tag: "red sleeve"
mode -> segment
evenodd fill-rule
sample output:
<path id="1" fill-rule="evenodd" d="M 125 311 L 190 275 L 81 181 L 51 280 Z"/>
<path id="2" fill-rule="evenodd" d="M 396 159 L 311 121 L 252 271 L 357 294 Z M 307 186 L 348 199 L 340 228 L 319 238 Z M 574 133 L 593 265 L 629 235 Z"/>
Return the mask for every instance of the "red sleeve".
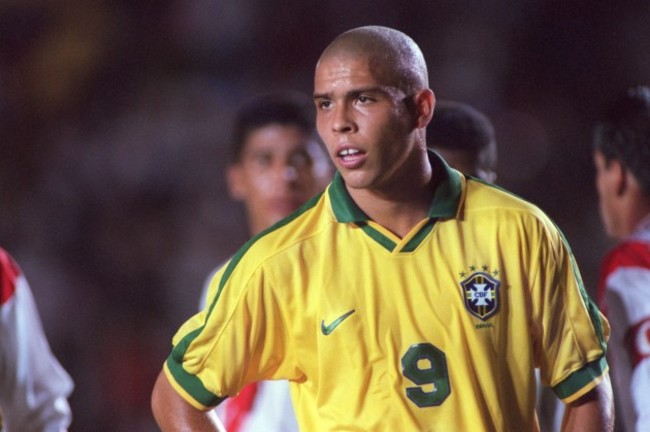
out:
<path id="1" fill-rule="evenodd" d="M 4 249 L 0 248 L 0 305 L 6 303 L 13 295 L 15 291 L 15 283 L 16 279 L 20 273 L 20 269 L 16 263 Z"/>
<path id="2" fill-rule="evenodd" d="M 619 268 L 624 267 L 633 267 L 650 268 L 650 253 L 648 253 L 648 243 L 630 241 L 622 243 L 607 254 L 602 263 L 598 284 L 597 301 L 602 312 L 607 316 L 607 307 L 605 299 L 607 284 L 607 280 L 612 273 Z"/>

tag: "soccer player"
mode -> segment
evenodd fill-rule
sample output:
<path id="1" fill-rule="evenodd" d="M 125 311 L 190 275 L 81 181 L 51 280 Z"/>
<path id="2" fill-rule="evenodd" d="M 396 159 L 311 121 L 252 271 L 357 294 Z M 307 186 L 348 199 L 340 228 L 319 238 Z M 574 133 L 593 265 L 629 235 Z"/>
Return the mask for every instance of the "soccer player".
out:
<path id="1" fill-rule="evenodd" d="M 28 283 L 18 265 L 4 249 L 0 248 L 0 430 L 28 432 L 58 432 L 67 430 L 71 422 L 71 413 L 67 398 L 73 390 L 73 382 L 52 353 L 42 328 L 37 309 Z"/>
<path id="2" fill-rule="evenodd" d="M 617 413 L 627 431 L 650 431 L 650 150 L 650 89 L 646 85 L 630 89 L 609 107 L 595 126 L 593 138 L 596 173 L 596 187 L 598 192 L 601 218 L 607 235 L 620 242 L 610 251 L 602 263 L 599 284 L 599 303 L 613 326 L 610 351 L 613 381 Z"/>
<path id="3" fill-rule="evenodd" d="M 469 105 L 459 102 L 437 100 L 435 106 L 434 114 L 426 129 L 426 138 L 428 146 L 442 156 L 448 164 L 466 174 L 480 178 L 488 182 L 496 182 L 497 154 L 497 147 L 493 124 L 485 115 Z"/>
<path id="4" fill-rule="evenodd" d="M 239 110 L 234 121 L 234 136 L 232 142 L 232 160 L 227 170 L 227 178 L 230 196 L 244 204 L 246 210 L 249 233 L 255 235 L 286 217 L 323 189 L 331 179 L 332 169 L 326 152 L 318 139 L 315 128 L 313 103 L 307 96 L 289 93 L 263 96 L 250 101 Z M 219 405 L 217 413 L 229 432 L 290 432 L 298 430 L 287 380 L 277 381 L 265 381 L 249 384 L 235 397 Z M 209 278 L 202 295 L 201 308 L 205 306 L 210 281 L 217 268 Z"/>
<path id="5" fill-rule="evenodd" d="M 174 346 L 152 392 L 152 409 L 162 430 L 215 430 L 208 413 L 210 409 L 248 383 L 271 378 L 289 379 L 299 426 L 306 431 L 349 430 L 534 430 L 535 367 L 540 366 L 542 377 L 567 404 L 565 430 L 607 430 L 612 421 L 611 396 L 605 352 L 608 324 L 586 295 L 572 254 L 554 223 L 538 208 L 492 185 L 463 176 L 426 148 L 425 129 L 434 112 L 435 97 L 429 88 L 427 67 L 418 45 L 404 33 L 385 27 L 370 26 L 353 29 L 337 37 L 323 52 L 316 66 L 314 98 L 317 109 L 317 128 L 338 171 L 326 190 L 289 218 L 254 237 L 214 276 L 208 307 L 187 321 L 174 336 Z"/>

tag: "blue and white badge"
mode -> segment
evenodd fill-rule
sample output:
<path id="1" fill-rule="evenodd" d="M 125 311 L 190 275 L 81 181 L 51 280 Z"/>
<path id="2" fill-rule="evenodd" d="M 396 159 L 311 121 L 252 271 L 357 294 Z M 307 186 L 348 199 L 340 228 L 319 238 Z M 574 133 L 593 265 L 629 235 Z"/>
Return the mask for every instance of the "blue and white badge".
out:
<path id="1" fill-rule="evenodd" d="M 475 316 L 481 320 L 485 321 L 497 312 L 499 305 L 499 290 L 500 282 L 486 272 L 475 272 L 460 283 L 464 291 L 464 300 L 466 308 Z"/>

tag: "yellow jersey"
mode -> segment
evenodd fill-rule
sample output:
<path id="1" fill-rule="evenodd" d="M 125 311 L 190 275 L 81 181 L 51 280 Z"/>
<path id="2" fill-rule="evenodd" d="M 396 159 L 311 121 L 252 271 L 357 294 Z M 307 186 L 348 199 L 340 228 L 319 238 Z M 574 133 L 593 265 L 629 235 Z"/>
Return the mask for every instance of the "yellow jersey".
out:
<path id="1" fill-rule="evenodd" d="M 338 173 L 326 190 L 294 214 L 248 241 L 213 278 L 206 308 L 186 322 L 174 336 L 174 347 L 163 368 L 175 389 L 194 407 L 208 409 L 249 382 L 268 379 L 289 379 L 299 426 L 305 431 L 480 431 L 533 430 L 535 393 L 534 367 L 540 367 L 542 380 L 568 403 L 595 387 L 608 369 L 604 354 L 610 327 L 587 295 L 569 246 L 553 222 L 537 207 L 497 187 L 464 176 L 446 165 L 434 152 L 429 157 L 439 182 L 428 216 L 402 239 L 370 220 L 351 199 Z"/>

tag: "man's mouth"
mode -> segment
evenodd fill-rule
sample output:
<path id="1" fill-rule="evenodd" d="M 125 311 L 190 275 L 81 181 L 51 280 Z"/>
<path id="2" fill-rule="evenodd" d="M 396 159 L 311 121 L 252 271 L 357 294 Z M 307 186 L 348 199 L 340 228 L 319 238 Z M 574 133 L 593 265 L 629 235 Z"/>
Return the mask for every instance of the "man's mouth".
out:
<path id="1" fill-rule="evenodd" d="M 365 152 L 359 149 L 351 148 L 348 147 L 341 150 L 337 153 L 337 158 L 339 159 L 341 166 L 346 167 L 344 168 L 352 169 L 360 167 L 365 159 Z"/>
<path id="2" fill-rule="evenodd" d="M 359 150 L 355 149 L 348 148 L 348 149 L 341 150 L 338 154 L 339 157 L 344 157 L 356 155 L 361 153 Z"/>

